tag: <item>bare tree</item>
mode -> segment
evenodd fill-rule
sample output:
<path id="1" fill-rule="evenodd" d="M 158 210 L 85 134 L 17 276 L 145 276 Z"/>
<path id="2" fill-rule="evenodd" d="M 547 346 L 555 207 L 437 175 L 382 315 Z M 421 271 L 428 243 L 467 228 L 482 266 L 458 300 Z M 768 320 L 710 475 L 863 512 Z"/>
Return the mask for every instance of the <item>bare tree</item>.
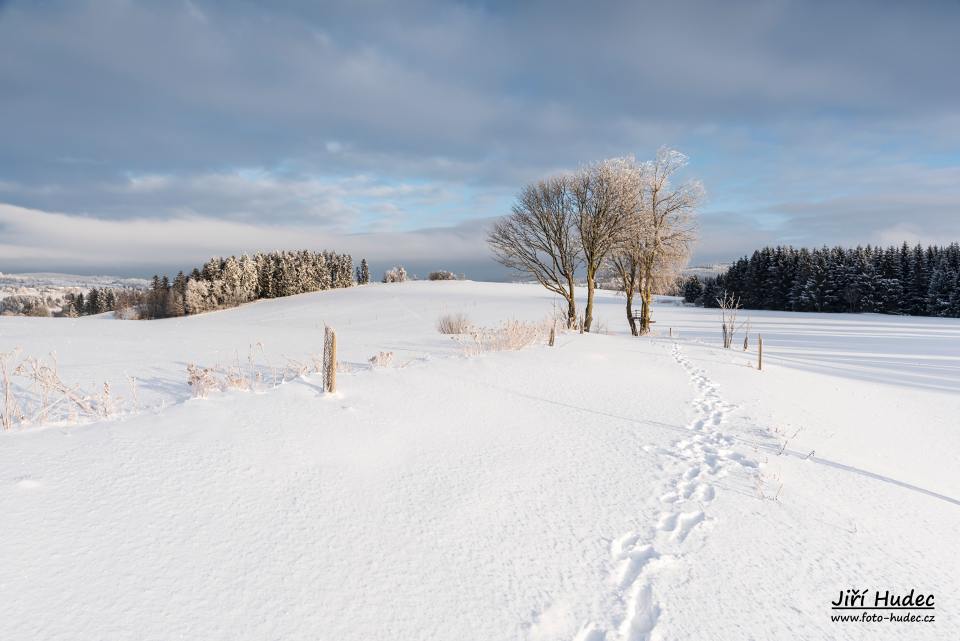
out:
<path id="1" fill-rule="evenodd" d="M 587 300 L 583 318 L 583 330 L 589 333 L 593 319 L 593 307 L 597 276 L 607 258 L 620 242 L 632 212 L 629 206 L 629 183 L 634 171 L 635 163 L 632 158 L 617 158 L 603 161 L 583 168 L 570 178 L 571 196 L 577 209 L 574 220 L 586 273 L 587 291 Z"/>
<path id="2" fill-rule="evenodd" d="M 574 294 L 575 273 L 581 261 L 576 234 L 575 211 L 571 196 L 568 177 L 555 177 L 525 186 L 518 196 L 510 215 L 496 223 L 487 238 L 497 261 L 509 268 L 531 275 L 547 289 L 563 297 L 567 304 L 567 326 L 572 327 L 576 322 L 576 306 Z"/>
<path id="3" fill-rule="evenodd" d="M 667 147 L 661 147 L 657 153 L 656 159 L 645 163 L 643 198 L 640 216 L 643 220 L 641 249 L 640 272 L 641 312 L 639 333 L 644 334 L 650 332 L 652 299 L 654 291 L 669 281 L 673 280 L 688 258 L 692 244 L 696 237 L 695 212 L 703 196 L 703 187 L 699 181 L 689 181 L 677 186 L 671 185 L 671 177 L 686 165 L 688 158 L 683 154 Z"/>
<path id="4" fill-rule="evenodd" d="M 631 234 L 617 249 L 612 255 L 609 261 L 609 270 L 619 283 L 620 289 L 626 296 L 626 316 L 632 335 L 636 336 L 639 334 L 633 309 L 634 294 L 640 289 L 640 266 L 643 255 L 637 235 Z"/>

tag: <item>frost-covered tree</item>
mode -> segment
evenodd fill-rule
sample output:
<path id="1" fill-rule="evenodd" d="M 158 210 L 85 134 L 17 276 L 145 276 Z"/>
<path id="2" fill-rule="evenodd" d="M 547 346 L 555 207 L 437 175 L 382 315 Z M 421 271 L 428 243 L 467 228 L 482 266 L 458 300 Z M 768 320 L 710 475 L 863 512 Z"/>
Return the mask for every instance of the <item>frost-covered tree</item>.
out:
<path id="1" fill-rule="evenodd" d="M 258 281 L 259 277 L 256 259 L 247 255 L 242 255 L 239 260 L 240 275 L 238 283 L 237 298 L 240 303 L 256 300 L 258 289 Z"/>
<path id="2" fill-rule="evenodd" d="M 223 261 L 221 270 L 218 278 L 216 279 L 218 283 L 218 298 L 221 305 L 233 306 L 245 302 L 242 293 L 242 270 L 239 262 L 233 255 Z"/>
<path id="3" fill-rule="evenodd" d="M 399 283 L 407 281 L 407 272 L 403 266 L 397 266 L 387 270 L 384 274 L 382 281 L 384 283 Z"/>
<path id="4" fill-rule="evenodd" d="M 203 278 L 191 278 L 187 283 L 184 300 L 185 313 L 190 314 L 196 314 L 208 311 L 214 307 L 212 304 L 209 282 Z"/>
<path id="5" fill-rule="evenodd" d="M 688 259 L 692 244 L 696 237 L 695 213 L 702 200 L 704 191 L 701 182 L 692 180 L 677 184 L 673 183 L 676 173 L 686 166 L 689 158 L 678 151 L 662 146 L 658 151 L 655 160 L 644 163 L 641 214 L 643 235 L 640 277 L 641 311 L 639 332 L 644 335 L 650 331 L 652 303 L 654 290 L 667 278 L 675 278 Z"/>

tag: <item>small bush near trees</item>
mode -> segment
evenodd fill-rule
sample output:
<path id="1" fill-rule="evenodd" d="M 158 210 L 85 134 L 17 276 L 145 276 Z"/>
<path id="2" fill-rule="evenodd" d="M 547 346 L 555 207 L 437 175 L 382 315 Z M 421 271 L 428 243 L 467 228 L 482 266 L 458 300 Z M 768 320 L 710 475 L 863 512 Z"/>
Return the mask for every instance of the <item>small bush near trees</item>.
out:
<path id="1" fill-rule="evenodd" d="M 449 280 L 456 280 L 457 276 L 453 272 L 442 270 L 430 272 L 428 276 L 428 280 L 432 281 Z"/>
<path id="2" fill-rule="evenodd" d="M 403 266 L 397 266 L 390 269 L 385 272 L 382 281 L 384 283 L 396 283 L 405 282 L 408 277 L 407 272 Z"/>

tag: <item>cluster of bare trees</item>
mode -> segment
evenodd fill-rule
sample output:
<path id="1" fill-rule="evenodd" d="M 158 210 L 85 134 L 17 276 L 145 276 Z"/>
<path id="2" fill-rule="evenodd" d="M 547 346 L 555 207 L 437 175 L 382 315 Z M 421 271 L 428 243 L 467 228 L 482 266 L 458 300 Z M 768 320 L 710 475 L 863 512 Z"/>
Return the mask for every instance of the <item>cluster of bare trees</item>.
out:
<path id="1" fill-rule="evenodd" d="M 496 223 L 488 236 L 488 242 L 500 264 L 531 276 L 549 290 L 563 297 L 567 305 L 567 324 L 572 328 L 578 321 L 574 288 L 578 274 L 586 274 L 587 300 L 581 321 L 585 332 L 593 325 L 593 308 L 597 277 L 602 272 L 610 272 L 626 296 L 627 318 L 634 336 L 650 332 L 653 292 L 666 282 L 675 279 L 686 262 L 695 236 L 694 214 L 703 196 L 703 186 L 696 180 L 674 185 L 670 180 L 686 165 L 687 156 L 663 146 L 652 161 L 639 162 L 631 157 L 609 159 L 583 167 L 573 173 L 553 176 L 523 187 L 510 214 Z M 638 328 L 633 308 L 634 294 L 639 294 L 641 305 Z"/>

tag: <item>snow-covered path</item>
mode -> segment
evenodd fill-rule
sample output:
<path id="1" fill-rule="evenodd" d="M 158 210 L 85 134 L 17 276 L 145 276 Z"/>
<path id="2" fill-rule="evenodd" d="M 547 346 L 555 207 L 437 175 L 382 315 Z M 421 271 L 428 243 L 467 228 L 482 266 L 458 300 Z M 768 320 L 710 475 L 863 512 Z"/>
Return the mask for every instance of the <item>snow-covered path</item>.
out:
<path id="1" fill-rule="evenodd" d="M 960 407 L 955 393 L 824 375 L 773 363 L 761 373 L 749 366 L 751 355 L 702 345 L 676 322 L 678 339 L 565 334 L 556 346 L 465 358 L 431 327 L 438 312 L 465 307 L 477 320 L 543 316 L 541 298 L 525 307 L 515 288 L 456 284 L 432 289 L 416 284 L 385 301 L 375 288 L 354 293 L 363 313 L 317 311 L 325 296 L 299 297 L 184 321 L 180 323 L 122 323 L 120 349 L 103 340 L 84 363 L 85 333 L 105 319 L 72 324 L 78 333 L 57 336 L 66 372 L 123 371 L 135 365 L 130 354 L 146 355 L 158 386 L 147 391 L 171 404 L 120 421 L 0 434 L 0 639 L 360 639 L 555 640 L 904 638 L 901 626 L 831 623 L 829 602 L 848 587 L 936 593 L 938 623 L 910 627 L 910 639 L 947 639 L 959 623 L 951 606 L 960 590 L 960 504 L 955 462 L 960 441 L 953 423 Z M 182 366 L 189 353 L 227 353 L 257 334 L 291 355 L 308 350 L 319 318 L 338 315 L 348 361 L 383 349 L 405 349 L 404 366 L 342 374 L 338 395 L 323 395 L 310 377 L 257 394 L 234 392 L 184 402 Z M 18 322 L 2 335 L 28 337 L 29 325 Z M 374 302 L 391 323 L 368 322 Z M 604 311 L 611 326 L 620 310 L 613 298 Z M 137 330 L 163 344 L 135 344 Z"/>

